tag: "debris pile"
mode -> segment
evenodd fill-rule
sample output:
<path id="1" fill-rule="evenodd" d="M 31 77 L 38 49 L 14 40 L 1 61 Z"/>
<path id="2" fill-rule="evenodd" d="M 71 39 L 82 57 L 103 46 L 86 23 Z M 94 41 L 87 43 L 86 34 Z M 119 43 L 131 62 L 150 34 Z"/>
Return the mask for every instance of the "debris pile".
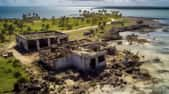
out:
<path id="1" fill-rule="evenodd" d="M 140 44 L 148 43 L 150 42 L 146 39 L 140 38 L 137 36 L 139 35 L 133 34 L 129 35 L 126 37 L 126 39 L 131 45 L 133 42 L 142 43 Z"/>
<path id="2" fill-rule="evenodd" d="M 104 41 L 118 40 L 121 40 L 122 38 L 120 35 L 118 29 L 117 31 L 113 31 L 113 32 L 110 31 L 105 33 L 103 37 L 102 37 Z"/>
<path id="3" fill-rule="evenodd" d="M 1 55 L 2 57 L 7 58 L 14 56 L 13 55 L 13 53 L 9 51 L 5 52 L 4 51 Z"/>
<path id="4" fill-rule="evenodd" d="M 29 82 L 24 79 L 19 79 L 21 80 L 17 80 L 19 81 L 15 84 L 13 92 L 14 90 L 15 93 L 13 94 L 25 94 L 25 92 L 28 94 L 48 94 L 49 90 L 48 85 L 46 82 L 40 82 L 37 80 L 32 80 Z"/>
<path id="5" fill-rule="evenodd" d="M 126 85 L 130 83 L 126 78 L 128 76 L 132 77 L 132 79 L 136 80 L 140 80 L 144 81 L 152 79 L 151 78 L 151 77 L 148 73 L 148 72 L 141 69 L 140 70 L 140 66 L 145 62 L 140 62 L 139 58 L 137 55 L 133 54 L 128 51 L 120 52 L 118 51 L 114 48 L 111 48 L 107 49 L 109 53 L 106 57 L 108 61 L 108 65 L 107 65 L 105 70 L 101 73 L 99 75 L 95 74 L 95 75 L 82 74 L 76 71 L 72 70 L 67 70 L 67 71 L 55 74 L 48 73 L 44 73 L 41 75 L 43 75 L 41 79 L 39 80 L 29 82 L 22 84 L 24 83 L 19 83 L 17 84 L 21 84 L 19 89 L 15 87 L 15 91 L 22 91 L 27 92 L 30 94 L 32 93 L 31 89 L 32 90 L 36 93 L 41 94 L 45 92 L 47 94 L 52 94 L 56 93 L 60 94 L 64 94 L 67 92 L 70 94 L 87 94 L 89 93 L 89 89 L 94 88 L 98 85 L 102 86 L 106 85 L 110 85 L 116 88 L 122 88 L 126 86 Z M 119 59 L 120 55 L 122 59 Z M 22 94 L 20 93 L 16 92 L 18 93 L 16 94 Z"/>

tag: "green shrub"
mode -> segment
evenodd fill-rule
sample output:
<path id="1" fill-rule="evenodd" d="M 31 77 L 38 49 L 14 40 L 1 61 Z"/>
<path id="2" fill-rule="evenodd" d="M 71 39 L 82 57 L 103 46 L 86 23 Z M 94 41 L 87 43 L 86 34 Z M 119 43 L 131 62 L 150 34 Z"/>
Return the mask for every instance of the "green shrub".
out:
<path id="1" fill-rule="evenodd" d="M 20 72 L 19 73 L 18 71 L 14 73 L 14 77 L 17 78 L 21 77 L 22 76 Z"/>

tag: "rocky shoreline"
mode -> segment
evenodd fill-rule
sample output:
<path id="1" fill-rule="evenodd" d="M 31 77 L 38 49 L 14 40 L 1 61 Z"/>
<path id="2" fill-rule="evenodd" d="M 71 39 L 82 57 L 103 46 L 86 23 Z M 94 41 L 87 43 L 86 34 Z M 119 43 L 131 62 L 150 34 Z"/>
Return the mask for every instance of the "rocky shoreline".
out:
<path id="1" fill-rule="evenodd" d="M 108 55 L 106 57 L 108 61 L 107 60 L 108 63 L 105 69 L 101 74 L 97 75 L 89 75 L 81 74 L 75 71 L 69 70 L 65 72 L 57 74 L 54 74 L 43 69 L 41 75 L 38 77 L 32 75 L 30 81 L 26 81 L 20 80 L 16 84 L 14 88 L 14 90 L 15 94 L 22 94 L 27 91 L 27 94 L 77 94 L 115 94 L 110 92 L 113 92 L 113 90 L 118 89 L 122 90 L 128 88 L 132 89 L 130 90 L 126 90 L 129 92 L 124 94 L 131 94 L 132 91 L 133 93 L 132 94 L 139 94 L 137 93 L 144 94 L 148 94 L 152 93 L 153 94 L 151 90 L 146 92 L 143 90 L 139 89 L 139 86 L 136 86 L 141 83 L 141 85 L 151 85 L 159 82 L 158 80 L 152 77 L 150 73 L 146 70 L 142 69 L 142 65 L 148 62 L 143 60 L 144 56 L 139 56 L 137 53 L 135 54 L 127 50 L 124 50 L 120 51 L 118 47 L 108 47 L 107 49 L 107 53 Z M 148 24 L 155 27 L 149 30 L 145 33 L 152 32 L 153 32 L 153 30 L 157 28 L 160 28 L 164 25 L 152 19 L 140 18 L 133 18 L 133 17 L 130 19 L 135 20 L 143 20 L 144 24 Z M 141 40 L 138 39 L 135 41 L 139 43 L 142 42 L 144 43 L 149 41 L 145 40 Z M 140 32 L 139 30 L 135 30 L 132 32 Z M 38 65 L 38 64 L 34 66 L 40 67 Z"/>

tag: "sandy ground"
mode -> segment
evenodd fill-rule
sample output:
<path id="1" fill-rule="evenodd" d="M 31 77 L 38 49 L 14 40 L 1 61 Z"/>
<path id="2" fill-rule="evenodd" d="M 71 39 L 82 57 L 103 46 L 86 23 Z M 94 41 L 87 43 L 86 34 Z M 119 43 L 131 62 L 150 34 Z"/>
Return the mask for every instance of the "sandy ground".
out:
<path id="1" fill-rule="evenodd" d="M 69 30 L 62 31 L 62 32 L 67 33 L 73 32 L 86 30 L 91 29 L 95 29 L 99 26 L 96 25 L 94 26 L 89 26 L 77 29 Z"/>
<path id="2" fill-rule="evenodd" d="M 23 55 L 14 49 L 12 50 L 14 57 L 15 55 L 16 59 L 20 60 L 22 63 L 28 65 L 26 64 L 30 64 L 35 61 L 39 59 L 39 57 L 38 53 L 34 53 L 29 55 Z"/>
<path id="3" fill-rule="evenodd" d="M 12 52 L 15 58 L 21 61 L 22 64 L 30 64 L 35 61 L 39 59 L 39 54 L 38 53 L 34 53 L 26 55 L 24 55 L 19 52 L 15 49 L 14 50 L 14 46 L 17 44 L 14 42 L 13 42 L 9 43 L 9 44 L 5 49 Z"/>

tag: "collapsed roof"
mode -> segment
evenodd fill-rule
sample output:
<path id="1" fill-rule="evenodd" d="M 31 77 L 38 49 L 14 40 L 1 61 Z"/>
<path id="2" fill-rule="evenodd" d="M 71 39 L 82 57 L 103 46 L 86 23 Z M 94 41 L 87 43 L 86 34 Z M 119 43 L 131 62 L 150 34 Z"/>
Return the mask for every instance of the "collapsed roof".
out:
<path id="1" fill-rule="evenodd" d="M 17 35 L 25 39 L 30 40 L 36 40 L 41 39 L 54 38 L 59 37 L 68 36 L 64 33 L 63 33 L 56 31 L 47 31 L 43 32 L 37 32 L 25 33 L 21 35 Z"/>
<path id="2" fill-rule="evenodd" d="M 65 44 L 58 46 L 60 47 L 56 46 L 50 47 L 43 49 L 40 50 L 40 54 L 42 58 L 43 57 L 45 60 L 46 61 L 56 60 L 57 59 L 68 55 L 72 53 L 75 53 L 81 55 L 83 54 L 88 55 L 93 55 L 97 54 L 97 52 L 105 51 L 104 50 L 105 44 L 103 43 L 97 42 L 93 42 L 89 40 L 85 39 L 81 39 L 83 40 L 73 41 L 71 41 Z"/>

